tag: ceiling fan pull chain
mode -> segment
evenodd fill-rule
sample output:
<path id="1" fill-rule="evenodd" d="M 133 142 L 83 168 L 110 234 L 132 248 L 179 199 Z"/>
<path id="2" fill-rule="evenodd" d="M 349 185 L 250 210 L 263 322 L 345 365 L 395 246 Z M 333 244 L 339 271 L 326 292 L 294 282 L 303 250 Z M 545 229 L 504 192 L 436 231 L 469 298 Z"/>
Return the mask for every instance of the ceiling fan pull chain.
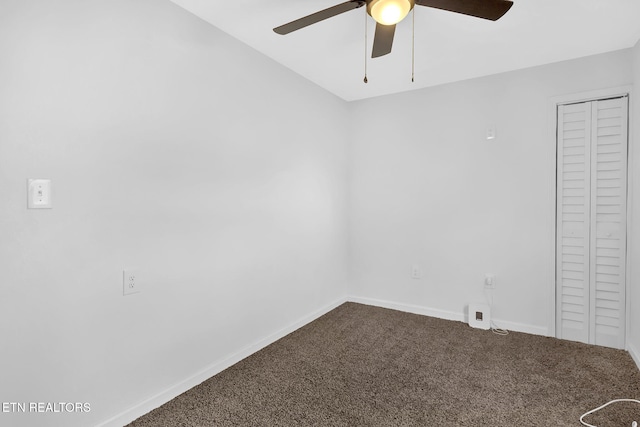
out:
<path id="1" fill-rule="evenodd" d="M 411 82 L 414 82 L 415 64 L 415 8 L 413 8 L 412 13 L 412 67 Z"/>
<path id="2" fill-rule="evenodd" d="M 365 24 L 364 29 L 365 27 L 364 42 L 364 78 L 363 80 L 365 84 L 368 83 L 367 74 L 367 34 L 368 30 L 367 21 L 367 12 L 365 7 L 365 15 L 364 13 L 365 20 Z"/>

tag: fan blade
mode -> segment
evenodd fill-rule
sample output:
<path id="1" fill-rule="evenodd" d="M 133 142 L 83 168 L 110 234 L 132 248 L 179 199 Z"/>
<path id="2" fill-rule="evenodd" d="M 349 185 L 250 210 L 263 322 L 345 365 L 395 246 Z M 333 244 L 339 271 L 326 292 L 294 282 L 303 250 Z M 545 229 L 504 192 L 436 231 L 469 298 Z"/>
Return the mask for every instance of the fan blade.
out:
<path id="1" fill-rule="evenodd" d="M 512 6 L 514 2 L 507 0 L 416 0 L 415 3 L 419 5 L 440 9 L 495 21 L 502 17 Z"/>
<path id="2" fill-rule="evenodd" d="M 374 42 L 373 43 L 372 58 L 376 58 L 387 54 L 391 52 L 394 36 L 396 25 L 383 25 L 377 22 L 376 26 Z"/>
<path id="3" fill-rule="evenodd" d="M 301 18 L 280 26 L 273 29 L 273 31 L 279 34 L 284 35 L 305 27 L 335 16 L 360 7 L 366 4 L 366 0 L 351 0 Z"/>

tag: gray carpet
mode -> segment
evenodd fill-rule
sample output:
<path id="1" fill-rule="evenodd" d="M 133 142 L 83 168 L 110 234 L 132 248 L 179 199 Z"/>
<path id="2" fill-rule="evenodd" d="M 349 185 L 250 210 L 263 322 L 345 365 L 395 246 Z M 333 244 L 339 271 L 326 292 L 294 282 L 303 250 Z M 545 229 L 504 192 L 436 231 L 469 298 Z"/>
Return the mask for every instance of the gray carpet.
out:
<path id="1" fill-rule="evenodd" d="M 514 332 L 506 336 L 471 328 L 465 324 L 352 303 L 347 303 L 202 383 L 130 424 L 129 427 L 225 426 L 580 426 L 579 418 L 581 414 L 614 398 L 640 398 L 640 373 L 630 356 L 624 351 Z M 629 427 L 634 419 L 640 421 L 640 404 L 617 403 L 586 419 L 589 423 L 602 427 Z"/>

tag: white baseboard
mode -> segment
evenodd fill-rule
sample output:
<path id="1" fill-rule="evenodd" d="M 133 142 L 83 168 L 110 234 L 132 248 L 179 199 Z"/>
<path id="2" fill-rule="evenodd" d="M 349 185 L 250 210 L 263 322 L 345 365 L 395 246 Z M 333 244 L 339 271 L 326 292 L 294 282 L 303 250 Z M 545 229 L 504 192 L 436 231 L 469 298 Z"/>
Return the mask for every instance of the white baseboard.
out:
<path id="1" fill-rule="evenodd" d="M 464 314 L 420 306 L 370 298 L 354 296 L 349 296 L 347 299 L 348 301 L 367 305 L 391 309 L 410 313 L 428 316 L 443 319 L 464 322 L 465 318 Z"/>
<path id="2" fill-rule="evenodd" d="M 143 415 L 160 406 L 181 394 L 265 347 L 325 314 L 346 302 L 348 298 L 342 297 L 310 314 L 303 317 L 267 337 L 247 346 L 223 360 L 216 362 L 186 379 L 177 383 L 115 416 L 97 425 L 96 427 L 121 427 L 133 421 Z"/>
<path id="3" fill-rule="evenodd" d="M 628 343 L 627 346 L 628 351 L 632 358 L 635 362 L 639 370 L 640 370 L 640 351 L 637 349 L 632 345 Z"/>
<path id="4" fill-rule="evenodd" d="M 492 319 L 495 326 L 499 328 L 504 329 L 511 331 L 520 332 L 534 335 L 545 336 L 550 336 L 549 332 L 547 327 L 541 327 L 533 325 L 519 323 L 517 322 L 512 322 L 499 319 Z"/>
<path id="5" fill-rule="evenodd" d="M 354 296 L 349 296 L 346 300 L 353 302 L 385 308 L 443 319 L 463 322 L 467 321 L 466 313 L 460 312 L 455 312 L 408 304 L 376 299 Z M 507 321 L 500 319 L 492 319 L 497 327 L 513 331 L 527 333 L 535 335 L 548 336 L 548 328 L 542 327 L 514 322 Z"/>

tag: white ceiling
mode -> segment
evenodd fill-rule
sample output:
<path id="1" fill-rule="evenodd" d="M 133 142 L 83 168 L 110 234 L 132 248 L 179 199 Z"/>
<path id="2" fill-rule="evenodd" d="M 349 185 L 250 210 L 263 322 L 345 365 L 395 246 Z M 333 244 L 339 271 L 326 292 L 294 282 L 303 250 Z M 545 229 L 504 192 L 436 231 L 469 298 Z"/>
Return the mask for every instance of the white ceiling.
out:
<path id="1" fill-rule="evenodd" d="M 375 59 L 370 59 L 375 22 L 368 16 L 367 84 L 363 83 L 364 69 L 365 7 L 356 9 L 286 35 L 273 33 L 273 28 L 347 0 L 171 0 L 227 33 L 345 100 L 349 101 L 422 88 L 435 85 L 632 47 L 640 37 L 640 0 L 514 0 L 514 5 L 500 20 L 493 22 L 430 8 L 415 6 L 415 82 L 411 83 L 411 42 L 412 36 L 411 15 L 398 25 L 391 54 Z"/>

